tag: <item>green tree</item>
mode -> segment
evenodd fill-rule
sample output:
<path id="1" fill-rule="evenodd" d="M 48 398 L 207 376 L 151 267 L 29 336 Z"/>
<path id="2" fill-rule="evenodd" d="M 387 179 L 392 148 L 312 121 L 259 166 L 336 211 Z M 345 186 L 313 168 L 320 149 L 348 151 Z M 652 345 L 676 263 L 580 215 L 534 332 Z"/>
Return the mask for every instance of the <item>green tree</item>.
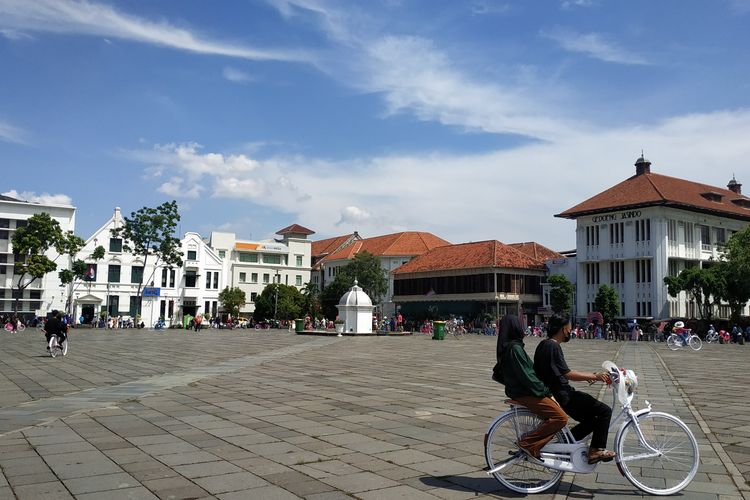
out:
<path id="1" fill-rule="evenodd" d="M 681 291 L 685 291 L 697 303 L 700 319 L 708 321 L 711 319 L 713 312 L 713 306 L 718 303 L 722 295 L 722 280 L 718 270 L 718 266 L 714 266 L 703 268 L 697 266 L 684 269 L 676 276 L 665 276 L 664 281 L 668 288 L 668 294 L 673 297 L 677 297 Z"/>
<path id="2" fill-rule="evenodd" d="M 84 260 L 77 259 L 72 262 L 70 269 L 62 269 L 58 274 L 62 285 L 72 285 L 68 297 L 66 305 L 66 309 L 68 313 L 72 313 L 72 300 L 73 294 L 78 287 L 85 281 L 88 268 L 88 264 Z M 105 248 L 99 244 L 94 250 L 87 260 L 92 260 L 97 261 L 102 259 L 105 254 Z"/>
<path id="3" fill-rule="evenodd" d="M 554 313 L 570 313 L 572 306 L 573 294 L 574 288 L 572 283 L 562 274 L 551 275 L 548 279 L 550 286 L 550 304 Z"/>
<path id="4" fill-rule="evenodd" d="M 271 319 L 276 319 L 291 320 L 300 317 L 305 304 L 305 298 L 299 290 L 294 286 L 279 284 L 274 283 L 267 285 L 256 299 L 253 316 L 256 321 L 261 321 Z"/>
<path id="5" fill-rule="evenodd" d="M 605 323 L 612 323 L 620 311 L 620 302 L 618 294 L 614 288 L 607 285 L 601 285 L 598 290 L 594 302 L 594 309 L 602 314 Z"/>
<path id="6" fill-rule="evenodd" d="M 723 248 L 719 263 L 715 268 L 715 272 L 720 282 L 718 296 L 729 304 L 731 310 L 732 320 L 735 324 L 739 321 L 742 308 L 750 299 L 750 225 L 746 228 L 732 235 Z"/>
<path id="7" fill-rule="evenodd" d="M 334 318 L 339 314 L 336 306 L 341 298 L 354 284 L 355 278 L 374 304 L 378 304 L 388 290 L 388 279 L 386 271 L 382 269 L 379 259 L 368 252 L 364 251 L 358 254 L 345 266 L 340 269 L 333 282 L 325 286 L 321 296 L 321 301 L 324 315 L 328 318 Z"/>
<path id="8" fill-rule="evenodd" d="M 227 287 L 219 293 L 218 299 L 222 306 L 223 310 L 227 311 L 234 317 L 240 316 L 239 315 L 240 308 L 246 304 L 246 295 L 244 291 L 238 287 Z"/>
<path id="9" fill-rule="evenodd" d="M 321 294 L 319 289 L 316 284 L 309 282 L 300 290 L 304 298 L 304 303 L 303 310 L 313 318 L 317 317 L 321 310 L 321 305 L 320 300 Z"/>
<path id="10" fill-rule="evenodd" d="M 164 203 L 156 208 L 144 207 L 124 218 L 123 226 L 112 230 L 112 235 L 117 238 L 122 238 L 124 250 L 143 258 L 143 266 L 146 270 L 149 256 L 153 255 L 156 259 L 154 266 L 154 273 L 158 264 L 170 267 L 182 265 L 182 252 L 180 248 L 180 240 L 174 236 L 180 217 L 176 201 Z M 137 289 L 138 305 L 137 314 L 141 315 L 142 303 L 142 292 L 144 277 L 142 273 Z"/>
<path id="11" fill-rule="evenodd" d="M 86 244 L 80 237 L 76 236 L 70 231 L 64 232 L 60 226 L 59 222 L 51 217 L 48 213 L 43 212 L 29 217 L 26 226 L 17 228 L 12 238 L 12 242 L 14 257 L 14 273 L 19 277 L 14 286 L 14 292 L 15 298 L 13 308 L 14 313 L 18 313 L 18 306 L 24 290 L 30 286 L 34 281 L 57 269 L 56 259 L 63 255 L 74 255 Z M 50 249 L 54 249 L 58 255 L 53 261 L 45 255 Z"/>

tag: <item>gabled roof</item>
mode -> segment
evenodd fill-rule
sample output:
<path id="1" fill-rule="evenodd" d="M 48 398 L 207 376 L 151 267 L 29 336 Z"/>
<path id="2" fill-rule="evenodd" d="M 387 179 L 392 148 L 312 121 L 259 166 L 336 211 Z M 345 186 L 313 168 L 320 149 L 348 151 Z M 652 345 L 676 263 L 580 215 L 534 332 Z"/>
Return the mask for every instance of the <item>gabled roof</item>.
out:
<path id="1" fill-rule="evenodd" d="M 502 268 L 529 269 L 543 269 L 543 263 L 519 250 L 496 240 L 484 241 L 452 245 L 435 248 L 424 254 L 415 258 L 393 271 L 393 275 L 398 275 L 443 270 Z"/>
<path id="2" fill-rule="evenodd" d="M 350 239 L 358 236 L 356 232 L 354 233 L 335 237 L 316 241 L 313 241 L 311 247 L 311 256 L 314 258 L 324 256 L 337 250 Z"/>
<path id="3" fill-rule="evenodd" d="M 512 243 L 507 246 L 509 246 L 524 253 L 530 257 L 542 263 L 550 259 L 556 259 L 564 257 L 561 254 L 543 246 L 535 242 L 524 242 L 522 243 Z"/>
<path id="4" fill-rule="evenodd" d="M 646 172 L 632 177 L 554 216 L 573 219 L 586 215 L 615 210 L 661 205 L 701 212 L 715 213 L 727 217 L 750 220 L 750 198 L 726 189 L 650 172 Z"/>
<path id="5" fill-rule="evenodd" d="M 376 256 L 413 256 L 420 255 L 434 248 L 451 244 L 449 242 L 428 232 L 408 231 L 359 240 L 325 257 L 325 261 L 342 260 L 347 260 L 352 258 L 358 253 L 366 251 Z"/>
<path id="6" fill-rule="evenodd" d="M 286 227 L 276 232 L 276 234 L 282 235 L 287 234 L 298 234 L 311 235 L 316 233 L 309 229 L 297 224 L 293 224 Z"/>

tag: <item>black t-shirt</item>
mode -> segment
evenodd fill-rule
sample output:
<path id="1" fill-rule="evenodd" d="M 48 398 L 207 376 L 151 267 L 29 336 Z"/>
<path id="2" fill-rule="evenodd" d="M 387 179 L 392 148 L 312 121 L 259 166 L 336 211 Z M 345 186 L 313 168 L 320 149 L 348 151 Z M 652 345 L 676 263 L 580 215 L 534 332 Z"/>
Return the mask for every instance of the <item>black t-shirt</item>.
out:
<path id="1" fill-rule="evenodd" d="M 64 330 L 64 326 L 59 318 L 52 317 L 46 322 L 44 330 L 49 334 L 61 335 Z"/>
<path id="2" fill-rule="evenodd" d="M 571 389 L 568 379 L 563 375 L 570 371 L 565 359 L 561 348 L 559 344 L 553 340 L 549 339 L 545 339 L 537 346 L 534 357 L 534 369 L 539 378 L 548 386 L 556 398 L 567 400 L 567 394 Z M 563 400 L 559 402 L 563 405 Z"/>

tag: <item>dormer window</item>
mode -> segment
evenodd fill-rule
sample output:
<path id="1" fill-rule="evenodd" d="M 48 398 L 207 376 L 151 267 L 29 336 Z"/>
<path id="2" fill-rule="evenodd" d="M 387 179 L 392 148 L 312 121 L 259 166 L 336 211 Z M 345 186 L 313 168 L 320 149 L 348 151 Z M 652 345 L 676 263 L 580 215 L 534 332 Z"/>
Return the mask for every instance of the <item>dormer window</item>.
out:
<path id="1" fill-rule="evenodd" d="M 743 208 L 748 209 L 750 209 L 750 199 L 746 198 L 738 198 L 736 199 L 732 199 L 731 202 L 736 205 Z"/>
<path id="2" fill-rule="evenodd" d="M 708 201 L 717 202 L 721 202 L 723 198 L 723 195 L 719 193 L 710 191 L 708 192 L 701 193 L 701 196 L 708 200 Z"/>

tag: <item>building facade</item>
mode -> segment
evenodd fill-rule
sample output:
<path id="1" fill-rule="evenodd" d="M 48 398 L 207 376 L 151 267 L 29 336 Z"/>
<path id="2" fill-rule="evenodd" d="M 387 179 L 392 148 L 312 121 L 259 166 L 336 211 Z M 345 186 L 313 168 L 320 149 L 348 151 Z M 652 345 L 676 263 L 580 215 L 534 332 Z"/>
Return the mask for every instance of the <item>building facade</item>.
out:
<path id="1" fill-rule="evenodd" d="M 76 210 L 74 206 L 31 203 L 6 196 L 0 196 L 0 315 L 11 314 L 14 308 L 15 294 L 14 288 L 20 277 L 14 273 L 14 255 L 12 245 L 12 237 L 17 228 L 25 226 L 29 217 L 39 213 L 45 212 L 58 222 L 63 232 L 74 231 Z M 35 280 L 22 292 L 18 306 L 18 314 L 27 320 L 37 316 L 42 316 L 53 309 L 64 310 L 67 299 L 67 289 L 61 285 L 57 272 L 47 273 L 42 279 Z M 70 267 L 70 256 L 59 256 L 52 248 L 46 255 L 58 265 L 58 271 Z"/>
<path id="2" fill-rule="evenodd" d="M 544 250 L 538 257 L 533 256 L 534 247 L 529 244 L 522 249 L 493 240 L 437 247 L 394 270 L 394 301 L 401 313 L 410 318 L 460 316 L 468 320 L 480 320 L 484 318 L 496 318 L 509 313 L 518 315 L 526 325 L 538 323 L 542 317 L 542 283 L 547 275 L 543 255 L 547 257 L 559 255 L 539 245 Z"/>
<path id="3" fill-rule="evenodd" d="M 166 267 L 152 254 L 144 261 L 143 257 L 126 251 L 126 242 L 112 234 L 112 230 L 123 227 L 124 220 L 118 206 L 110 219 L 89 237 L 77 256 L 87 264 L 87 272 L 85 278 L 71 285 L 71 313 L 76 320 L 88 324 L 102 315 L 142 321 L 147 328 L 153 326 L 162 317 L 168 325 L 179 325 L 197 314 L 212 316 L 218 314 L 218 294 L 226 282 L 222 260 L 202 239 L 198 233 L 188 232 L 181 241 L 181 250 L 183 254 L 183 266 L 175 268 Z M 91 256 L 99 245 L 105 249 L 104 258 L 95 261 Z M 141 317 L 137 318 L 139 285 L 142 289 Z"/>
<path id="4" fill-rule="evenodd" d="M 209 245 L 224 262 L 224 271 L 227 277 L 227 286 L 238 287 L 246 293 L 247 303 L 240 309 L 240 315 L 250 316 L 255 310 L 255 301 L 265 287 L 276 283 L 294 286 L 301 290 L 310 280 L 311 268 L 311 241 L 306 238 L 315 232 L 296 224 L 294 224 L 276 232 L 283 238 L 279 240 L 256 241 L 238 240 L 234 233 L 212 232 Z"/>
<path id="5" fill-rule="evenodd" d="M 733 233 L 750 225 L 750 198 L 741 194 L 741 186 L 733 177 L 726 189 L 653 173 L 649 161 L 642 157 L 636 161 L 636 175 L 555 216 L 576 220 L 577 266 L 576 300 L 578 316 L 583 317 L 593 310 L 594 299 L 600 286 L 604 284 L 612 286 L 620 296 L 620 318 L 642 318 L 697 317 L 697 306 L 684 292 L 675 298 L 668 296 L 664 276 L 676 276 L 685 268 L 695 266 L 705 267 L 720 256 L 721 247 Z M 728 307 L 719 307 L 715 315 L 725 318 L 729 316 Z"/>

